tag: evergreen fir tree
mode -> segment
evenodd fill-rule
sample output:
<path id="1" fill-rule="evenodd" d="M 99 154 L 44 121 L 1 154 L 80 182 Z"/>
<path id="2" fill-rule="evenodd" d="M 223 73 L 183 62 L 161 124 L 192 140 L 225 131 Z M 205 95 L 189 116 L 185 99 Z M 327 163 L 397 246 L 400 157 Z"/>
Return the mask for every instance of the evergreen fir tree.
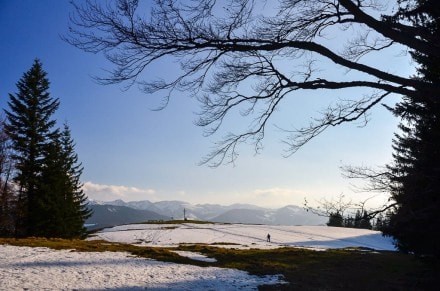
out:
<path id="1" fill-rule="evenodd" d="M 361 216 L 360 222 L 358 227 L 364 229 L 372 229 L 372 227 L 369 216 L 367 211 L 364 210 L 363 213 L 362 218 Z"/>
<path id="2" fill-rule="evenodd" d="M 397 245 L 401 250 L 424 254 L 440 255 L 440 239 L 437 235 L 440 231 L 440 218 L 439 214 L 440 208 L 440 101 L 429 104 L 420 100 L 406 98 L 395 110 L 396 114 L 402 115 L 405 122 L 400 123 L 401 134 L 396 136 L 394 143 L 394 164 L 388 168 L 393 174 L 393 181 L 397 186 L 393 188 L 392 196 L 398 206 L 395 212 L 391 215 L 388 227 L 384 229 L 385 233 L 391 235 L 397 239 Z"/>
<path id="3" fill-rule="evenodd" d="M 43 198 L 43 204 L 45 217 L 43 221 L 45 231 L 40 235 L 48 237 L 74 238 L 83 237 L 86 232 L 84 225 L 85 220 L 91 215 L 91 211 L 87 206 L 87 199 L 82 189 L 82 185 L 80 181 L 80 177 L 82 173 L 82 167 L 74 150 L 74 143 L 72 139 L 69 127 L 65 123 L 63 131 L 52 142 L 48 148 L 42 173 L 42 177 L 41 192 L 44 193 Z"/>
<path id="4" fill-rule="evenodd" d="M 41 192 L 40 203 L 41 219 L 37 228 L 40 231 L 35 235 L 49 237 L 64 237 L 62 234 L 66 232 L 65 217 L 64 212 L 66 211 L 65 194 L 66 190 L 65 175 L 63 163 L 61 156 L 61 145 L 58 138 L 52 141 L 46 152 L 43 169 L 41 175 L 40 194 Z"/>
<path id="5" fill-rule="evenodd" d="M 33 65 L 29 71 L 25 73 L 17 84 L 18 91 L 17 95 L 9 94 L 10 100 L 8 103 L 10 110 L 5 110 L 7 118 L 6 130 L 11 139 L 13 151 L 13 157 L 16 162 L 17 172 L 15 177 L 15 181 L 19 187 L 18 203 L 23 206 L 23 211 L 17 226 L 18 235 L 34 235 L 45 230 L 37 228 L 41 223 L 43 213 L 40 186 L 44 155 L 47 150 L 48 145 L 57 131 L 53 129 L 56 122 L 52 117 L 59 105 L 58 99 L 53 99 L 48 92 L 49 88 L 49 82 L 39 60 L 35 60 Z"/>
<path id="6" fill-rule="evenodd" d="M 343 216 L 338 212 L 334 213 L 331 213 L 329 217 L 329 221 L 327 222 L 327 226 L 342 227 L 343 227 Z"/>
<path id="7" fill-rule="evenodd" d="M 17 163 L 17 168 L 15 180 L 19 188 L 19 202 L 25 206 L 20 226 L 20 236 L 32 235 L 37 236 L 71 238 L 80 237 L 85 234 L 84 222 L 90 215 L 90 211 L 87 207 L 86 198 L 80 182 L 82 167 L 74 150 L 74 145 L 69 128 L 66 124 L 62 131 L 54 129 L 56 121 L 52 117 L 59 105 L 58 99 L 52 99 L 48 93 L 49 83 L 40 63 L 37 59 L 31 68 L 18 83 L 17 87 L 19 91 L 16 96 L 10 94 L 10 111 L 6 111 L 8 122 L 6 126 L 7 132 L 11 139 L 14 152 L 13 156 Z"/>
<path id="8" fill-rule="evenodd" d="M 392 197 L 397 205 L 383 229 L 385 234 L 392 235 L 395 239 L 400 250 L 418 254 L 440 256 L 440 218 L 439 213 L 440 207 L 440 96 L 434 96 L 420 88 L 420 92 L 424 94 L 423 98 L 406 97 L 391 111 L 402 120 L 399 126 L 401 133 L 396 135 L 394 141 L 394 163 L 388 167 L 391 173 Z M 421 29 L 425 29 L 423 37 L 433 43 L 440 43 L 440 6 L 438 1 L 417 0 L 419 1 L 401 1 L 408 5 L 395 16 L 407 19 Z M 422 54 L 417 52 L 411 52 L 414 59 L 419 65 L 417 77 L 433 84 L 440 84 L 440 59 L 431 55 Z"/>
<path id="9" fill-rule="evenodd" d="M 87 206 L 87 198 L 82 189 L 82 184 L 79 180 L 83 170 L 82 164 L 78 162 L 78 157 L 75 151 L 75 145 L 73 139 L 72 140 L 70 130 L 67 124 L 64 124 L 64 128 L 61 134 L 60 140 L 61 150 L 61 158 L 66 187 L 64 199 L 66 206 L 65 220 L 67 221 L 68 230 L 64 235 L 68 237 L 79 237 L 85 234 L 84 221 L 91 216 L 91 211 Z"/>
<path id="10" fill-rule="evenodd" d="M 360 228 L 361 221 L 362 217 L 361 212 L 360 210 L 357 210 L 355 215 L 354 222 L 354 228 Z"/>
<path id="11" fill-rule="evenodd" d="M 354 218 L 351 216 L 349 216 L 345 218 L 344 221 L 344 227 L 350 228 L 354 228 L 355 224 L 354 222 Z"/>
<path id="12" fill-rule="evenodd" d="M 373 229 L 378 231 L 382 231 L 384 224 L 384 218 L 383 213 L 379 213 L 376 217 L 376 219 L 374 224 Z"/>

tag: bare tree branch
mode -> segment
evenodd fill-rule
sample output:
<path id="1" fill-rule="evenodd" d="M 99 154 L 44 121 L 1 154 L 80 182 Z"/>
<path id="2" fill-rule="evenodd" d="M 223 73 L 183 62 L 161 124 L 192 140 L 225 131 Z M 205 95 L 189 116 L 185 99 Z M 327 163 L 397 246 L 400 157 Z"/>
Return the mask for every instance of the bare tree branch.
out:
<path id="1" fill-rule="evenodd" d="M 259 153 L 270 120 L 277 110 L 281 100 L 303 90 L 341 90 L 353 88 L 364 88 L 366 92 L 349 100 L 340 99 L 327 107 L 311 124 L 298 130 L 285 130 L 291 136 L 286 139 L 287 157 L 329 127 L 360 120 L 364 125 L 368 120 L 367 113 L 391 93 L 424 99 L 437 98 L 440 92 L 438 85 L 422 80 L 388 72 L 373 64 L 367 64 L 360 62 L 365 55 L 379 53 L 391 47 L 402 45 L 407 49 L 440 56 L 440 45 L 426 42 L 430 32 L 418 27 L 413 27 L 391 15 L 387 15 L 384 7 L 374 0 L 284 0 L 272 1 L 232 0 L 225 5 L 222 1 L 208 0 L 192 1 L 156 0 L 152 6 L 135 0 L 117 0 L 111 3 L 103 4 L 89 0 L 84 5 L 74 4 L 75 12 L 71 19 L 70 33 L 64 40 L 85 51 L 104 54 L 115 67 L 107 76 L 98 78 L 102 84 L 122 83 L 128 86 L 139 84 L 146 93 L 165 92 L 164 107 L 175 92 L 186 92 L 200 101 L 201 111 L 196 124 L 205 128 L 207 135 L 217 133 L 225 119 L 235 112 L 250 118 L 249 124 L 240 132 L 229 132 L 202 162 L 216 166 L 225 163 L 233 163 L 237 157 L 239 144 L 250 142 Z M 176 70 L 177 77 L 165 79 L 145 79 L 144 73 L 154 62 L 169 58 L 180 64 L 180 70 Z M 313 66 L 318 58 L 332 62 L 337 68 L 357 72 L 358 79 L 352 80 L 338 76 L 325 77 Z M 339 49 L 328 45 L 327 35 L 345 34 L 345 44 Z M 353 37 L 353 30 L 358 33 Z"/>

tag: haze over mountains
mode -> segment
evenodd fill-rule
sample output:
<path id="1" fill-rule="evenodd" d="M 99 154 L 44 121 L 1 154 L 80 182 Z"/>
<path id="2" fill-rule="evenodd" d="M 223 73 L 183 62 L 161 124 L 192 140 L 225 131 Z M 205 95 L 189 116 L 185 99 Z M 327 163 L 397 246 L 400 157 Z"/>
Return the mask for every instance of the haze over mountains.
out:
<path id="1" fill-rule="evenodd" d="M 265 208 L 248 204 L 235 204 L 227 206 L 215 204 L 199 204 L 195 205 L 182 201 L 169 201 L 151 202 L 147 200 L 126 202 L 122 200 L 109 201 L 111 202 L 93 201 L 89 201 L 89 207 L 94 210 L 94 215 L 85 222 L 91 228 L 99 228 L 130 223 L 142 222 L 154 220 L 163 220 L 184 219 L 184 217 L 190 220 L 200 220 L 216 222 L 233 223 L 261 224 L 276 225 L 322 225 L 327 222 L 327 218 L 319 216 L 305 210 L 301 207 L 293 205 L 289 205 L 276 209 Z"/>

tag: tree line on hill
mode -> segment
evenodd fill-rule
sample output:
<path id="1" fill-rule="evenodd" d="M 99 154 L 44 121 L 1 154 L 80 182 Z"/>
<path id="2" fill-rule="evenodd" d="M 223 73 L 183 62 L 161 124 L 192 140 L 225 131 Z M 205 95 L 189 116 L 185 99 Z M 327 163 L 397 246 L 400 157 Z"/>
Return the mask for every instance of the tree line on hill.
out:
<path id="1" fill-rule="evenodd" d="M 367 201 L 374 197 L 371 197 L 361 202 L 355 203 L 348 199 L 341 193 L 337 198 L 327 199 L 321 199 L 316 207 L 311 207 L 306 198 L 304 205 L 305 209 L 317 215 L 329 218 L 328 219 L 326 226 L 338 227 L 357 228 L 377 230 L 383 232 L 390 224 L 393 213 L 390 209 L 385 211 L 366 208 Z"/>
<path id="2" fill-rule="evenodd" d="M 85 236 L 84 222 L 92 213 L 87 207 L 86 197 L 83 191 L 80 179 L 83 169 L 75 151 L 75 146 L 69 127 L 66 123 L 60 128 L 56 127 L 57 123 L 53 116 L 60 104 L 59 99 L 52 98 L 49 92 L 49 81 L 40 61 L 36 59 L 31 67 L 17 83 L 17 94 L 9 94 L 8 109 L 4 110 L 6 117 L 0 122 L 0 236 L 13 237 L 25 237 L 29 236 L 71 238 L 76 238 Z"/>
<path id="3" fill-rule="evenodd" d="M 330 213 L 328 221 L 327 226 L 339 227 L 356 228 L 369 229 L 381 231 L 385 230 L 389 227 L 391 219 L 392 213 L 391 211 L 387 211 L 384 213 L 380 213 L 373 218 L 370 215 L 367 210 L 357 210 L 354 216 L 350 215 L 343 216 L 342 214 L 338 212 Z"/>

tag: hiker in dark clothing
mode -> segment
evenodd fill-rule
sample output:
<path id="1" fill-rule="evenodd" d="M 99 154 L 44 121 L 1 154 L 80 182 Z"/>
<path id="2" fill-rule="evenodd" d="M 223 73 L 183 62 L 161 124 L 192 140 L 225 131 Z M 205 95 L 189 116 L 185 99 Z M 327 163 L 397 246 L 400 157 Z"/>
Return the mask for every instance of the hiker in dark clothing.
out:
<path id="1" fill-rule="evenodd" d="M 270 234 L 267 234 L 267 242 L 270 242 Z"/>

